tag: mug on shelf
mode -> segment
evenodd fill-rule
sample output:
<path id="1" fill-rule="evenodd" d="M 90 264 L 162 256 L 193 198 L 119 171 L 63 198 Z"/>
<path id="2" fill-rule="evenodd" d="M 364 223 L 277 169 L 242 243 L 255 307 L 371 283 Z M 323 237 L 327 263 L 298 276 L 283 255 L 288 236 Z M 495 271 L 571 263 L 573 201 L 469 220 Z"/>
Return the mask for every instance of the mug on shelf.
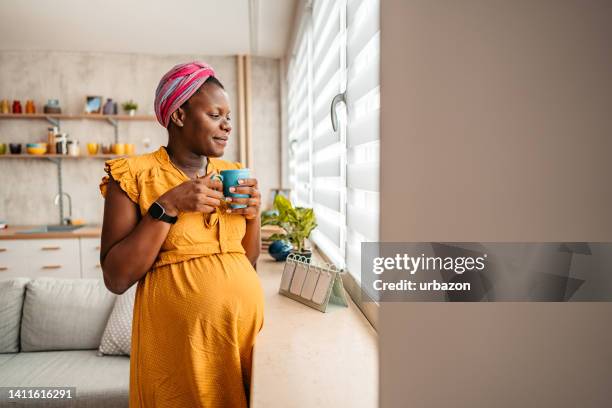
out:
<path id="1" fill-rule="evenodd" d="M 116 143 L 112 145 L 112 150 L 115 155 L 124 155 L 125 153 L 125 144 L 123 143 Z"/>
<path id="2" fill-rule="evenodd" d="M 99 149 L 99 145 L 98 143 L 90 142 L 91 143 L 87 143 L 87 150 L 90 155 L 94 155 L 98 154 Z"/>
<path id="3" fill-rule="evenodd" d="M 0 143 L 0 155 L 2 155 L 6 154 L 7 150 L 7 144 L 5 143 Z"/>
<path id="4" fill-rule="evenodd" d="M 10 143 L 9 145 L 10 153 L 13 154 L 21 154 L 22 149 L 22 145 L 19 143 Z"/>
<path id="5" fill-rule="evenodd" d="M 131 143 L 127 143 L 126 145 L 125 143 L 125 154 L 128 155 L 134 155 L 135 153 L 135 145 Z"/>
<path id="6" fill-rule="evenodd" d="M 101 147 L 101 153 L 104 154 L 111 154 L 113 151 L 112 146 L 111 144 L 103 143 L 105 144 L 101 144 L 100 149 Z"/>

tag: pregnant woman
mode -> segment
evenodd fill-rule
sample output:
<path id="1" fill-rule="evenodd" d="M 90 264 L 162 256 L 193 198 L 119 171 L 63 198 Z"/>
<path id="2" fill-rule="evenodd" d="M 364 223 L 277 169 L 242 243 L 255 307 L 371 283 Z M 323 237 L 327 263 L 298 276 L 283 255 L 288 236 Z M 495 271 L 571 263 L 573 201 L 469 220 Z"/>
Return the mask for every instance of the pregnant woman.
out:
<path id="1" fill-rule="evenodd" d="M 101 262 L 105 284 L 113 293 L 121 294 L 136 283 L 131 350 L 129 399 L 131 407 L 207 407 L 248 407 L 253 345 L 263 323 L 263 293 L 254 267 L 260 250 L 259 192 L 256 179 L 243 179 L 234 192 L 249 194 L 250 198 L 231 198 L 231 203 L 246 204 L 246 208 L 230 209 L 223 196 L 221 182 L 213 176 L 223 170 L 241 168 L 241 164 L 221 160 L 232 129 L 227 95 L 211 67 L 199 61 L 175 66 L 161 80 L 155 94 L 156 119 L 168 130 L 168 145 L 150 154 L 106 161 L 106 175 L 100 186 L 105 201 L 101 250 Z"/>

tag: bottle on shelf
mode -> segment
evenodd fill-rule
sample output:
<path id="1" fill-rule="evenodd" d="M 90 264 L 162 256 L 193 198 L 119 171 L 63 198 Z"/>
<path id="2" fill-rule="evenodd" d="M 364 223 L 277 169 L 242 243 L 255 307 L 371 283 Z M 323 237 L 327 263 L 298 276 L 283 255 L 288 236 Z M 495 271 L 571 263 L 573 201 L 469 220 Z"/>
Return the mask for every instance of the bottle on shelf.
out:
<path id="1" fill-rule="evenodd" d="M 113 102 L 111 98 L 107 98 L 107 100 L 103 107 L 103 114 L 106 115 L 112 115 L 113 113 Z"/>
<path id="2" fill-rule="evenodd" d="M 55 154 L 57 153 L 56 144 L 56 134 L 58 133 L 57 128 L 58 127 L 49 127 L 48 129 L 47 138 L 48 150 L 48 154 Z"/>

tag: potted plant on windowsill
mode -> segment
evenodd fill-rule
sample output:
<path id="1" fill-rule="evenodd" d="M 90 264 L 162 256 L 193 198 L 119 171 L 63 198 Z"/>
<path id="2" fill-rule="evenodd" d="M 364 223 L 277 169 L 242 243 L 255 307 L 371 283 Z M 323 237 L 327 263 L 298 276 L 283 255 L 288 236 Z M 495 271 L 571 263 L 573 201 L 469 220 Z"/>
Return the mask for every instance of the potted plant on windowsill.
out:
<path id="1" fill-rule="evenodd" d="M 270 239 L 274 241 L 280 240 L 289 242 L 294 247 L 292 252 L 310 259 L 312 252 L 310 249 L 306 249 L 305 244 L 313 229 L 317 227 L 316 218 L 313 209 L 301 207 L 294 207 L 288 199 L 282 195 L 277 194 L 274 200 L 274 212 L 267 212 L 262 217 L 262 225 L 273 225 L 281 227 L 286 232 L 273 234 Z"/>
<path id="2" fill-rule="evenodd" d="M 138 104 L 132 100 L 130 100 L 122 104 L 122 107 L 130 116 L 134 116 L 138 108 Z"/>

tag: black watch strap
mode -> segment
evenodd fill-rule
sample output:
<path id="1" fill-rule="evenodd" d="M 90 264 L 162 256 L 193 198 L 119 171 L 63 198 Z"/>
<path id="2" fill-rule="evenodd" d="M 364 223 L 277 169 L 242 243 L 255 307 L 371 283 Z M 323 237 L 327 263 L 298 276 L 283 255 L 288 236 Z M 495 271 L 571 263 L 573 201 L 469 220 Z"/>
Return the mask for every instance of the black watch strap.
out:
<path id="1" fill-rule="evenodd" d="M 155 201 L 149 208 L 148 213 L 155 219 L 172 224 L 175 224 L 178 219 L 178 216 L 172 216 L 168 215 L 162 205 Z"/>

